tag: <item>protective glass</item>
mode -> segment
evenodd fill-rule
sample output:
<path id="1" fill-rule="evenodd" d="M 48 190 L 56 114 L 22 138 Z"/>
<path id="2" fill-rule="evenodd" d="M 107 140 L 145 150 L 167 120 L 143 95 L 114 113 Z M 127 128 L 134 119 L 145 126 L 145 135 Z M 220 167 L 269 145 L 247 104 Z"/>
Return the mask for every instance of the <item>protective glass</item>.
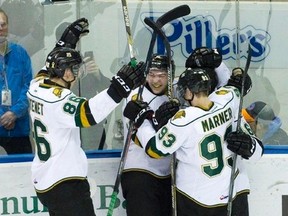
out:
<path id="1" fill-rule="evenodd" d="M 76 64 L 78 65 L 73 65 L 71 68 L 73 75 L 74 73 L 75 78 L 82 79 L 87 75 L 87 73 L 86 69 L 85 64 Z"/>
<path id="2" fill-rule="evenodd" d="M 185 95 L 186 87 L 184 89 L 184 87 L 180 85 L 180 87 L 177 83 L 178 81 L 178 77 L 176 77 L 173 82 L 173 96 L 179 100 L 181 108 L 189 107 L 189 103 L 184 99 Z"/>

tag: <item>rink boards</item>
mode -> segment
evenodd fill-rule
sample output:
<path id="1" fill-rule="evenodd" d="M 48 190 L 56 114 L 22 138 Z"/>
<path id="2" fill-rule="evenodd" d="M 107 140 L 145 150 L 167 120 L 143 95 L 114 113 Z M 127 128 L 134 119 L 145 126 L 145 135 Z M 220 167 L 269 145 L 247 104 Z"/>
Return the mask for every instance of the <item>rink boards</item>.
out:
<path id="1" fill-rule="evenodd" d="M 247 168 L 251 184 L 250 207 L 250 215 L 253 216 L 284 216 L 288 215 L 288 210 L 286 206 L 288 206 L 288 156 L 286 147 L 275 149 L 272 147 L 266 149 L 262 159 L 256 163 L 247 162 Z M 22 156 L 1 156 L 0 159 L 0 215 L 37 215 L 41 216 L 48 215 L 47 211 L 36 197 L 30 178 L 31 173 L 30 170 L 32 155 L 24 155 Z M 121 152 L 117 150 L 90 152 L 87 155 L 89 163 L 89 171 L 88 178 L 91 185 L 91 192 L 97 216 L 106 215 L 118 167 Z M 118 216 L 125 216 L 125 203 L 122 196 L 121 190 L 118 199 L 116 202 L 116 208 L 113 215 Z"/>

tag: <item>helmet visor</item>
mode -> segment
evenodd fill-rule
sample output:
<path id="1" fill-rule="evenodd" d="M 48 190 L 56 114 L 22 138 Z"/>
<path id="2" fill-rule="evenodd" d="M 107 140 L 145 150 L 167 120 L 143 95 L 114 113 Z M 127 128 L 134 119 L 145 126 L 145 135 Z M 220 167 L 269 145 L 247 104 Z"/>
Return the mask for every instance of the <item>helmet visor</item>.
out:
<path id="1" fill-rule="evenodd" d="M 85 64 L 84 64 L 80 63 L 82 64 L 77 64 L 72 66 L 71 68 L 73 75 L 74 73 L 75 78 L 80 79 L 84 78 L 87 74 Z"/>

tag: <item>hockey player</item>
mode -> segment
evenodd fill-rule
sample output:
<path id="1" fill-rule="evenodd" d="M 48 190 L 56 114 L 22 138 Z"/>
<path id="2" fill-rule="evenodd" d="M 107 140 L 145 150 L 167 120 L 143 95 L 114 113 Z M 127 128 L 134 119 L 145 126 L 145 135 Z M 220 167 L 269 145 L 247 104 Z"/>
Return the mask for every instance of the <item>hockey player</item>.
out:
<path id="1" fill-rule="evenodd" d="M 210 93 L 216 89 L 227 84 L 234 86 L 241 90 L 242 86 L 242 80 L 244 71 L 240 68 L 234 68 L 231 72 L 222 60 L 222 56 L 217 49 L 214 49 L 206 47 L 201 47 L 195 49 L 187 59 L 185 63 L 185 68 L 200 68 L 204 69 L 209 76 L 211 80 L 211 88 Z M 252 87 L 252 81 L 248 73 L 245 79 L 244 91 L 244 95 L 248 94 Z"/>
<path id="2" fill-rule="evenodd" d="M 241 156 L 241 160 L 239 159 L 236 164 L 237 175 L 235 179 L 234 186 L 232 213 L 233 216 L 249 216 L 248 206 L 249 180 L 243 165 L 243 159 L 256 161 L 260 159 L 263 153 L 263 146 L 260 140 L 252 134 L 248 124 L 241 118 L 242 128 L 243 132 L 230 132 L 236 130 L 239 108 L 239 90 L 232 86 L 222 87 L 209 95 L 211 87 L 211 81 L 204 69 L 190 69 L 185 70 L 180 76 L 178 83 L 180 94 L 191 106 L 178 111 L 168 123 L 158 130 L 156 134 L 151 122 L 135 113 L 134 104 L 132 106 L 132 111 L 130 104 L 127 105 L 125 111 L 126 117 L 137 122 L 139 126 L 137 133 L 137 137 L 143 145 L 147 154 L 152 158 L 158 159 L 169 156 L 175 152 L 178 163 L 176 168 L 177 212 L 178 216 L 186 216 L 190 215 L 201 216 L 226 216 L 231 172 L 232 156 L 235 153 Z M 149 110 L 148 106 L 145 111 L 140 114 L 145 115 Z"/>
<path id="3" fill-rule="evenodd" d="M 121 184 L 123 196 L 126 200 L 126 211 L 128 216 L 166 216 L 171 215 L 171 188 L 170 165 L 170 157 L 163 158 L 159 160 L 151 159 L 145 152 L 140 143 L 135 140 L 135 142 L 131 141 L 124 168 L 121 178 Z M 154 110 L 158 109 L 160 105 L 166 108 L 170 108 L 172 112 L 163 112 L 160 110 L 153 116 L 155 129 L 156 128 L 160 127 L 162 121 L 166 122 L 179 110 L 179 104 L 176 102 L 168 102 L 168 98 L 166 94 L 168 79 L 167 68 L 169 63 L 166 55 L 153 54 L 151 64 L 141 98 L 147 104 Z M 136 100 L 138 92 L 138 89 L 134 89 L 129 96 L 126 101 Z M 124 131 L 126 138 L 128 121 L 124 119 Z M 175 74 L 175 66 L 172 60 L 172 74 Z M 152 109 L 150 113 L 152 119 Z M 125 109 L 126 102 L 123 106 Z"/>
<path id="4" fill-rule="evenodd" d="M 217 49 L 214 49 L 206 47 L 201 47 L 195 49 L 186 60 L 185 65 L 186 68 L 204 68 L 206 72 L 207 72 L 211 79 L 211 91 L 214 91 L 215 89 L 220 87 L 226 85 L 228 81 L 232 74 L 231 72 L 222 60 L 222 56 L 218 51 Z"/>
<path id="5" fill-rule="evenodd" d="M 131 142 L 126 160 L 124 169 L 121 180 L 123 195 L 127 202 L 126 211 L 128 216 L 148 215 L 155 216 L 171 214 L 171 195 L 170 156 L 162 159 L 158 161 L 150 158 L 146 155 L 136 135 Z M 170 119 L 179 109 L 179 104 L 173 100 L 168 102 L 167 91 L 167 85 L 168 81 L 167 76 L 167 57 L 162 55 L 155 54 L 153 58 L 151 67 L 147 77 L 147 81 L 141 98 L 144 104 L 134 102 L 135 107 L 128 111 L 136 112 L 142 108 L 146 116 L 142 115 L 142 119 L 146 118 L 150 119 L 156 131 Z M 235 78 L 223 62 L 220 54 L 213 49 L 205 48 L 201 48 L 192 53 L 186 62 L 186 67 L 191 66 L 196 67 L 195 62 L 198 62 L 198 67 L 210 68 L 210 72 L 213 77 L 213 90 L 229 82 L 241 87 L 241 79 L 235 79 Z M 135 89 L 127 99 L 127 104 L 130 100 L 135 101 L 137 97 L 138 89 Z M 172 60 L 172 78 L 175 74 L 175 66 Z M 151 182 L 150 187 L 143 188 L 144 182 Z M 148 113 L 144 111 L 147 103 L 151 109 Z M 127 127 L 125 127 L 125 134 L 127 134 Z M 155 188 L 156 183 L 161 186 Z M 128 119 L 124 120 L 128 124 Z M 136 127 L 141 126 L 136 123 Z M 158 194 L 162 194 L 160 199 Z M 127 105 L 124 103 L 123 108 Z M 146 191 L 150 191 L 149 195 Z M 137 197 L 141 199 L 141 202 Z"/>
<path id="6" fill-rule="evenodd" d="M 83 71 L 81 68 L 82 58 L 79 52 L 73 49 L 65 47 L 59 47 L 48 54 L 46 61 L 46 66 L 49 77 L 45 78 L 39 77 L 32 81 L 29 90 L 27 94 L 30 102 L 30 115 L 33 131 L 33 136 L 36 147 L 36 153 L 32 163 L 32 180 L 38 197 L 42 204 L 48 208 L 50 215 L 57 216 L 91 216 L 95 215 L 91 197 L 89 184 L 87 180 L 87 159 L 85 153 L 81 147 L 80 132 L 80 127 L 88 127 L 96 124 L 102 121 L 111 111 L 115 109 L 122 99 L 127 97 L 132 90 L 142 84 L 145 80 L 143 72 L 145 68 L 143 62 L 139 62 L 135 68 L 128 64 L 123 66 L 112 79 L 109 87 L 90 99 L 79 97 L 72 93 L 70 88 Z"/>

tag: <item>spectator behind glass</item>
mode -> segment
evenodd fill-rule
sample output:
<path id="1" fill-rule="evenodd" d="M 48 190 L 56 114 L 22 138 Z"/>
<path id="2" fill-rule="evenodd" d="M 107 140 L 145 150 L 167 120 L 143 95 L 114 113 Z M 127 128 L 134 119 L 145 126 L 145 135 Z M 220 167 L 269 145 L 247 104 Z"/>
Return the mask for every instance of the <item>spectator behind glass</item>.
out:
<path id="1" fill-rule="evenodd" d="M 261 101 L 256 101 L 248 106 L 246 109 L 242 109 L 242 114 L 245 119 L 249 124 L 251 128 L 256 135 L 258 137 L 262 140 L 263 144 L 270 145 L 275 145 L 288 144 L 288 137 L 286 132 L 282 129 L 281 128 L 282 123 L 281 119 L 277 116 L 275 114 L 271 107 L 267 104 Z"/>
<path id="2" fill-rule="evenodd" d="M 0 7 L 0 74 L 1 72 L 0 87 L 1 91 L 0 98 L 1 105 L 0 110 L 0 144 L 5 150 L 9 154 L 28 153 L 32 153 L 32 148 L 29 137 L 30 130 L 28 110 L 28 100 L 26 95 L 32 76 L 31 60 L 25 49 L 19 45 L 8 41 L 7 39 L 8 33 L 8 16 Z"/>

